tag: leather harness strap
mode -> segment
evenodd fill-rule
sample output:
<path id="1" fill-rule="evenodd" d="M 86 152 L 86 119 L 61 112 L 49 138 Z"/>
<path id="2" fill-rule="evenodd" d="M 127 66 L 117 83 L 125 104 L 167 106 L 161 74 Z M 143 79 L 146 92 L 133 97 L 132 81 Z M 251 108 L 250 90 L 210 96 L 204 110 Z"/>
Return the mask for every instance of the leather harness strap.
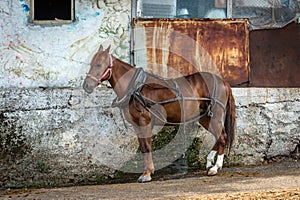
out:
<path id="1" fill-rule="evenodd" d="M 164 86 L 176 92 L 176 97 L 172 99 L 167 100 L 158 102 L 144 96 L 141 92 L 142 89 L 145 84 L 148 74 L 141 68 L 137 68 L 135 73 L 128 86 L 126 94 L 120 99 L 117 96 L 112 103 L 112 107 L 118 107 L 121 109 L 125 108 L 129 103 L 133 99 L 135 107 L 140 112 L 136 105 L 137 101 L 143 107 L 152 115 L 164 123 L 176 125 L 186 123 L 184 115 L 184 122 L 180 123 L 174 123 L 168 122 L 161 112 L 153 107 L 153 105 L 159 105 L 173 102 L 178 101 L 183 102 L 180 104 L 184 105 L 184 101 L 210 101 L 210 104 L 208 108 L 205 113 L 201 114 L 188 121 L 190 122 L 198 120 L 203 117 L 207 115 L 208 116 L 213 117 L 212 109 L 216 103 L 221 106 L 221 108 L 226 112 L 225 106 L 222 102 L 218 100 L 215 96 L 217 88 L 217 80 L 216 76 L 212 74 L 214 83 L 212 94 L 210 98 L 201 98 L 185 97 L 183 96 L 179 86 L 175 79 L 172 80 L 175 86 L 171 86 L 166 81 Z M 182 111 L 185 116 L 184 108 Z"/>

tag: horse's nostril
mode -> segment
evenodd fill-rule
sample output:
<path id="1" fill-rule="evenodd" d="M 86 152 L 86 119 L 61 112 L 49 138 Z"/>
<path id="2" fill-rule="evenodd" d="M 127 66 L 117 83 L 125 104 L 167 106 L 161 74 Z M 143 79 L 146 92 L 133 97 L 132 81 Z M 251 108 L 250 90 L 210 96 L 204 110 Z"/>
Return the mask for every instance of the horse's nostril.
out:
<path id="1" fill-rule="evenodd" d="M 83 88 L 85 91 L 89 89 L 87 88 L 91 88 L 90 87 L 88 83 L 84 83 L 83 86 Z"/>
<path id="2" fill-rule="evenodd" d="M 93 92 L 94 86 L 94 85 L 87 82 L 84 82 L 83 84 L 83 88 L 85 92 L 89 93 L 89 94 Z"/>
<path id="3" fill-rule="evenodd" d="M 85 90 L 88 86 L 88 84 L 87 83 L 83 83 L 83 87 Z"/>

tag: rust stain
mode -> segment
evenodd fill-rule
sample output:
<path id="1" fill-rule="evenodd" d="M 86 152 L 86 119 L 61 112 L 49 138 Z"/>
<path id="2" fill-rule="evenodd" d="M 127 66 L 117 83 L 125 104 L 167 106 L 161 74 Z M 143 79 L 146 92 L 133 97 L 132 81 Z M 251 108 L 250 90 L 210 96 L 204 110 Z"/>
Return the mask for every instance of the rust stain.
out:
<path id="1" fill-rule="evenodd" d="M 250 57 L 251 63 L 251 71 L 250 76 L 251 86 L 260 87 L 300 87 L 300 25 L 296 23 L 292 23 L 280 29 L 266 30 L 259 30 L 251 32 L 249 36 L 250 38 L 250 49 L 251 53 Z"/>
<path id="2" fill-rule="evenodd" d="M 134 19 L 133 24 L 134 30 L 141 29 L 144 31 L 135 31 L 135 41 L 144 41 L 140 43 L 135 42 L 134 47 L 136 49 L 146 48 L 146 57 L 147 70 L 164 77 L 173 77 L 190 74 L 199 71 L 208 71 L 220 75 L 233 86 L 240 85 L 249 81 L 249 42 L 247 20 L 214 20 L 192 19 Z"/>

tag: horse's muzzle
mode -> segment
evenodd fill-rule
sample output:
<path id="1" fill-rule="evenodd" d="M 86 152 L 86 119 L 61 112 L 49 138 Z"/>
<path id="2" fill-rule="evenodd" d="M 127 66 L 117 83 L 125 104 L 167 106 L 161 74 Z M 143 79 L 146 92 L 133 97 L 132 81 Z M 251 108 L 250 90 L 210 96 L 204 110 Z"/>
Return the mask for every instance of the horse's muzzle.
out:
<path id="1" fill-rule="evenodd" d="M 83 86 L 84 91 L 88 93 L 89 94 L 91 94 L 96 86 L 94 83 L 89 83 L 88 81 L 84 81 Z"/>

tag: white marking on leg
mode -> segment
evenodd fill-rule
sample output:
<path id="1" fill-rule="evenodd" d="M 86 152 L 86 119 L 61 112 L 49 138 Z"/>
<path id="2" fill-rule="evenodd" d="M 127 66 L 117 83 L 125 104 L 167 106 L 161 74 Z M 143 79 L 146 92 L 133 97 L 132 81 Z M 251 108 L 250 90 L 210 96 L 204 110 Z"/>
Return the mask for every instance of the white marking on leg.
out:
<path id="1" fill-rule="evenodd" d="M 223 165 L 224 155 L 223 153 L 222 155 L 218 155 L 216 163 L 213 167 L 209 169 L 208 174 L 209 175 L 215 175 L 217 174 L 219 169 L 221 169 Z"/>
<path id="2" fill-rule="evenodd" d="M 207 159 L 206 169 L 208 169 L 213 166 L 214 159 L 217 152 L 218 151 L 213 150 L 208 154 Z"/>
<path id="3" fill-rule="evenodd" d="M 220 155 L 218 155 L 216 163 L 216 166 L 219 168 L 217 169 L 222 169 L 224 157 L 224 154 Z"/>

